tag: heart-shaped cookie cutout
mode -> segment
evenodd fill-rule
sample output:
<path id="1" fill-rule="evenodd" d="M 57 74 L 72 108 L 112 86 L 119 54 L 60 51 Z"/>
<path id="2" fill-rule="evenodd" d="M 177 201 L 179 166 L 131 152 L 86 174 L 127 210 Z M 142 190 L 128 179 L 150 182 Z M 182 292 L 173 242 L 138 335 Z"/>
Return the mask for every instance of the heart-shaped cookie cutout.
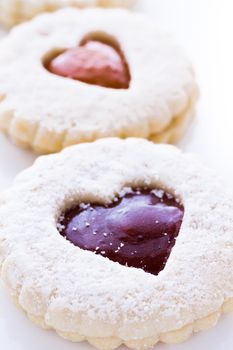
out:
<path id="1" fill-rule="evenodd" d="M 89 250 L 95 253 L 126 266 L 140 268 L 145 271 L 156 275 L 164 268 L 173 246 L 174 246 L 183 218 L 184 208 L 172 195 L 160 190 L 138 189 L 136 190 L 131 190 L 109 206 L 103 206 L 98 204 L 90 205 L 80 205 L 69 210 L 61 216 L 61 220 L 58 226 L 60 233 L 75 245 L 85 250 Z"/>
<path id="2" fill-rule="evenodd" d="M 77 80 L 90 84 L 97 85 L 108 88 L 122 89 L 126 89 L 129 87 L 130 77 L 129 69 L 122 51 L 106 43 L 96 40 L 89 40 L 76 47 L 68 49 L 52 59 L 48 64 L 47 69 L 52 73 L 60 76 Z"/>

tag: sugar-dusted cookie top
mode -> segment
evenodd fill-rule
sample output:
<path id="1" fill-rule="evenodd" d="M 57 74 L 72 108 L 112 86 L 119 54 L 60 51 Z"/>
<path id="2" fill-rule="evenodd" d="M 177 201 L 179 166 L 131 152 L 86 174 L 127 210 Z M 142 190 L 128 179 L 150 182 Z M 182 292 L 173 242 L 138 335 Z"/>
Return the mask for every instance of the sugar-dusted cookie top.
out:
<path id="1" fill-rule="evenodd" d="M 136 0 L 29 0 L 0 0 L 0 23 L 6 26 L 6 27 L 10 27 L 30 19 L 39 14 L 45 12 L 52 12 L 62 8 L 71 6 L 77 8 L 81 8 L 98 6 L 103 7 L 130 7 L 135 4 Z"/>
<path id="2" fill-rule="evenodd" d="M 14 29 L 0 44 L 0 127 L 4 130 L 18 143 L 30 147 L 40 152 L 55 152 L 69 145 L 111 136 L 125 137 L 134 136 L 152 139 L 159 142 L 174 142 L 185 129 L 191 118 L 197 95 L 197 88 L 192 68 L 181 49 L 174 45 L 168 36 L 159 32 L 151 20 L 143 16 L 123 10 L 90 9 L 86 10 L 64 9 L 52 14 L 43 15 Z"/>
<path id="3" fill-rule="evenodd" d="M 233 208 L 232 195 L 218 178 L 192 155 L 183 153 L 173 146 L 159 145 L 140 139 L 123 140 L 112 138 L 70 147 L 58 154 L 40 157 L 32 167 L 19 175 L 11 188 L 1 195 L 0 208 L 0 255 L 1 277 L 15 300 L 28 314 L 32 320 L 44 327 L 52 327 L 65 338 L 75 341 L 86 339 L 100 349 L 113 349 L 123 343 L 134 349 L 150 348 L 159 340 L 170 343 L 184 340 L 193 333 L 214 325 L 222 312 L 232 310 L 233 286 Z"/>

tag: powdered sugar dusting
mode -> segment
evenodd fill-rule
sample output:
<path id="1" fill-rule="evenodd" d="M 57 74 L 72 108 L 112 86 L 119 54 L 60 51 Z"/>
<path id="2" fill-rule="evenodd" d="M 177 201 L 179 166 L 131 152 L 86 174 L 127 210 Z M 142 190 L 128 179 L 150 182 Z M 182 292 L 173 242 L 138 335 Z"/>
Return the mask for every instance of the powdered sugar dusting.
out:
<path id="1" fill-rule="evenodd" d="M 125 342 L 133 340 L 154 337 L 190 324 L 220 309 L 223 303 L 233 296 L 233 207 L 232 196 L 215 174 L 197 161 L 192 155 L 184 154 L 172 146 L 158 145 L 139 139 L 104 139 L 94 143 L 70 147 L 59 154 L 39 158 L 32 167 L 21 174 L 7 192 L 4 201 L 0 207 L 0 260 L 2 268 L 1 276 L 7 286 L 23 308 L 32 315 L 38 315 L 48 325 L 62 332 L 81 334 L 86 338 L 93 337 L 114 337 Z M 56 220 L 63 207 L 70 205 L 70 196 L 78 203 L 93 203 L 100 202 L 107 205 L 127 187 L 135 187 L 145 183 L 145 178 L 151 188 L 161 187 L 178 196 L 184 205 L 185 213 L 179 236 L 163 271 L 157 276 L 150 275 L 139 269 L 129 268 L 87 251 L 76 248 L 57 233 Z M 122 249 L 120 245 L 116 249 Z"/>
<path id="2" fill-rule="evenodd" d="M 39 152 L 55 152 L 71 144 L 86 142 L 109 136 L 135 136 L 154 139 L 158 142 L 174 142 L 174 138 L 178 138 L 186 128 L 193 115 L 192 111 L 197 97 L 197 87 L 191 64 L 185 57 L 183 51 L 173 44 L 167 35 L 159 32 L 152 21 L 145 17 L 125 10 L 118 10 L 89 9 L 81 11 L 69 8 L 41 16 L 14 29 L 0 44 L 0 70 L 1 92 L 6 98 L 1 102 L 0 119 L 1 127 L 5 129 L 8 134 L 19 143 L 27 144 Z M 85 38 L 87 34 L 97 32 L 112 37 L 124 51 L 134 83 L 130 85 L 129 89 L 122 89 L 115 94 L 99 86 L 93 86 L 69 79 L 62 79 L 54 74 L 50 74 L 44 68 L 41 59 L 46 55 L 53 56 L 55 48 L 74 47 Z M 23 46 L 26 55 L 18 55 Z M 21 81 L 20 87 L 16 86 L 15 81 Z M 47 35 L 40 35 L 47 29 Z M 4 117 L 7 113 L 12 120 Z M 52 93 L 53 103 L 49 100 Z M 63 98 L 68 95 L 68 100 Z M 25 70 L 29 73 L 24 75 Z"/>

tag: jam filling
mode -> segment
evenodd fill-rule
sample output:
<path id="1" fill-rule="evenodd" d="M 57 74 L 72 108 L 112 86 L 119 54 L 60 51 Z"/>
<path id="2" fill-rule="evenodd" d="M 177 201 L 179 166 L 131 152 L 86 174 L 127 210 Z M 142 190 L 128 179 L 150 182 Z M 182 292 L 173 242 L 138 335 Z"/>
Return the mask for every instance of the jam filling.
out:
<path id="1" fill-rule="evenodd" d="M 65 51 L 54 58 L 47 64 L 47 69 L 52 73 L 60 76 L 77 80 L 90 84 L 102 86 L 103 87 L 119 89 L 126 89 L 129 87 L 130 77 L 128 66 L 122 53 L 113 47 L 105 43 L 94 40 L 90 40 L 77 47 L 71 48 Z"/>
<path id="2" fill-rule="evenodd" d="M 172 195 L 161 190 L 136 189 L 126 193 L 109 206 L 105 206 L 98 204 L 82 204 L 67 211 L 61 216 L 58 228 L 61 234 L 76 246 L 103 256 L 113 261 L 129 267 L 141 268 L 146 272 L 157 275 L 165 266 L 178 235 L 183 218 L 184 208 Z"/>

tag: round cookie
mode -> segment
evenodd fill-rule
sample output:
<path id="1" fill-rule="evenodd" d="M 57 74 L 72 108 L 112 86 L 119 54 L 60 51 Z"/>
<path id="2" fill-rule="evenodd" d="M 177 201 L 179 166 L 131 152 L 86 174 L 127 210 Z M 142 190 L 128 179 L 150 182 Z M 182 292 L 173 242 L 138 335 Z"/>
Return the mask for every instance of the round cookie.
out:
<path id="1" fill-rule="evenodd" d="M 0 251 L 1 277 L 14 300 L 34 322 L 45 328 L 53 328 L 62 336 L 73 341 L 87 340 L 99 349 L 114 349 L 123 343 L 133 349 L 146 349 L 158 342 L 175 343 L 187 339 L 192 333 L 207 329 L 216 323 L 221 313 L 233 309 L 233 243 L 232 196 L 219 179 L 192 155 L 183 153 L 173 146 L 156 144 L 140 139 L 121 140 L 112 138 L 71 147 L 58 154 L 40 157 L 33 166 L 17 177 L 12 187 L 1 196 L 0 213 Z M 167 255 L 163 260 L 163 265 L 155 271 L 145 272 L 144 265 L 131 267 L 119 260 L 124 256 L 127 260 L 133 253 L 144 260 L 147 249 L 143 248 L 149 239 L 153 239 L 155 259 L 159 258 L 158 249 L 166 247 Z M 91 232 L 93 237 L 98 236 L 100 245 L 93 250 L 90 246 L 82 246 L 69 235 L 69 231 L 90 235 L 90 229 L 105 223 L 104 231 Z M 118 258 L 114 261 L 102 251 L 104 244 L 116 244 L 120 235 L 121 242 L 115 253 Z M 155 236 L 162 245 L 156 243 Z M 109 241 L 111 231 L 113 240 Z M 130 266 L 136 265 L 130 260 Z M 153 258 L 153 251 L 148 255 Z M 76 223 L 76 214 L 79 219 Z"/>
<path id="2" fill-rule="evenodd" d="M 108 7 L 131 7 L 137 0 L 30 0 L 32 1 L 24 0 L 0 0 L 0 23 L 7 27 L 11 27 L 24 21 L 28 20 L 41 13 L 46 12 L 52 12 L 57 10 L 61 8 L 72 6 L 73 7 L 81 8 L 97 6 Z"/>
<path id="3" fill-rule="evenodd" d="M 159 32 L 148 18 L 123 10 L 88 9 L 84 10 L 64 9 L 52 14 L 43 15 L 14 29 L 0 44 L 0 127 L 18 144 L 31 147 L 38 152 L 44 153 L 55 152 L 70 145 L 110 136 L 147 138 L 157 142 L 174 142 L 184 133 L 192 118 L 197 95 L 197 87 L 190 62 L 186 59 L 181 49 L 173 45 L 169 37 Z M 106 81 L 106 74 L 113 85 L 98 86 L 99 77 Z M 124 84 L 115 88 L 116 79 Z M 92 74 L 94 79 L 92 83 L 86 79 Z"/>

